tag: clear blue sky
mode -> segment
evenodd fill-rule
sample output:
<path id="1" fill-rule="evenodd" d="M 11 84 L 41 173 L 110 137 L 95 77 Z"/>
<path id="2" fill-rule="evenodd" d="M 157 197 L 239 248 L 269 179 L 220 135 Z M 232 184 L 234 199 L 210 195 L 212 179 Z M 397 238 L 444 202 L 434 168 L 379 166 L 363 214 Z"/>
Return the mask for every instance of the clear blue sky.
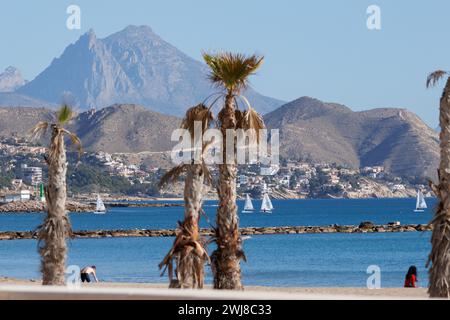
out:
<path id="1" fill-rule="evenodd" d="M 321 100 L 346 104 L 354 110 L 360 110 L 378 107 L 405 107 L 415 112 L 431 126 L 436 127 L 438 123 L 438 100 L 442 89 L 426 90 L 424 85 L 427 72 L 440 68 L 450 70 L 450 44 L 448 18 L 450 4 L 449 0 L 417 1 L 395 0 L 316 0 L 312 1 L 286 0 L 228 0 L 224 1 L 206 0 L 130 0 L 124 1 L 44 0 L 36 1 L 2 1 L 0 8 L 0 32 L 2 45 L 0 52 L 0 70 L 10 65 L 17 66 L 30 81 L 50 63 L 53 58 L 59 56 L 68 44 L 77 40 L 81 34 L 93 27 L 98 37 L 104 37 L 130 24 L 151 26 L 161 37 L 194 58 L 199 59 L 202 50 L 225 49 L 266 55 L 266 62 L 252 83 L 257 90 L 264 94 L 288 101 L 305 95 L 315 97 Z M 374 3 L 381 8 L 381 31 L 369 31 L 366 26 L 366 8 Z M 81 30 L 68 30 L 65 25 L 67 17 L 66 9 L 69 4 L 78 4 L 81 9 Z"/>

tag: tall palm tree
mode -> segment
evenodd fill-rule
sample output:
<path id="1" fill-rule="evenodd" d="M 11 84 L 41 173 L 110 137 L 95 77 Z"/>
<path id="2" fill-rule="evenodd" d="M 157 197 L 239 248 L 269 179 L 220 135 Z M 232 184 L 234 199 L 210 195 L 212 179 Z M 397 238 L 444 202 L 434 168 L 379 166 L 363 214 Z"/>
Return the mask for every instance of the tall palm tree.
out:
<path id="1" fill-rule="evenodd" d="M 216 230 L 215 239 L 217 247 L 211 257 L 214 276 L 214 289 L 242 289 L 241 279 L 240 258 L 245 259 L 240 236 L 236 202 L 236 178 L 237 170 L 235 157 L 232 161 L 226 161 L 227 153 L 226 131 L 229 129 L 234 130 L 241 128 L 259 129 L 264 127 L 261 117 L 250 107 L 243 113 L 237 109 L 236 99 L 249 84 L 249 78 L 262 64 L 263 58 L 255 55 L 248 56 L 226 52 L 215 54 L 204 53 L 203 57 L 210 70 L 209 78 L 212 83 L 223 90 L 224 104 L 218 115 L 219 126 L 223 136 L 223 164 L 219 164 L 219 183 L 218 187 L 219 205 L 216 220 Z M 234 150 L 228 150 L 233 153 L 236 149 L 236 140 L 232 143 Z"/>
<path id="2" fill-rule="evenodd" d="M 65 285 L 65 267 L 67 251 L 66 238 L 72 234 L 70 222 L 66 210 L 66 178 L 67 164 L 64 137 L 69 136 L 73 144 L 77 146 L 80 153 L 81 151 L 81 141 L 76 135 L 66 130 L 63 126 L 69 122 L 73 115 L 72 109 L 68 105 L 63 105 L 58 111 L 55 123 L 42 122 L 38 123 L 32 130 L 32 134 L 35 138 L 50 128 L 51 136 L 49 150 L 45 158 L 48 168 L 48 184 L 45 188 L 45 194 L 47 209 L 47 215 L 43 223 L 37 230 L 39 245 L 39 252 L 41 256 L 41 268 L 43 285 Z"/>
<path id="3" fill-rule="evenodd" d="M 204 263 L 209 260 L 204 241 L 201 238 L 199 232 L 199 225 L 200 213 L 202 209 L 202 204 L 205 182 L 210 182 L 211 178 L 208 170 L 202 158 L 201 164 L 182 164 L 167 172 L 162 178 L 160 182 L 161 186 L 174 181 L 183 173 L 185 173 L 184 199 L 185 205 L 184 221 L 179 223 L 178 233 L 171 249 L 160 264 L 160 269 L 164 268 L 168 268 L 170 287 L 187 288 L 203 288 L 204 280 Z M 208 128 L 210 123 L 213 119 L 212 114 L 208 108 L 202 104 L 188 109 L 180 127 L 190 131 L 192 142 L 194 142 L 194 126 L 196 121 L 201 122 L 203 132 Z M 176 263 L 175 278 L 173 281 L 173 259 Z M 207 150 L 207 145 L 202 143 L 202 155 Z"/>
<path id="4" fill-rule="evenodd" d="M 438 173 L 439 182 L 437 186 L 430 181 L 430 186 L 439 200 L 433 220 L 430 222 L 433 228 L 431 241 L 432 243 L 432 249 L 429 258 L 428 265 L 431 265 L 429 272 L 429 285 L 428 292 L 431 297 L 450 297 L 450 77 L 448 77 L 440 102 L 440 112 L 439 121 L 441 130 L 440 133 L 440 163 Z M 427 87 L 433 86 L 437 84 L 441 78 L 450 74 L 442 70 L 438 70 L 430 74 L 427 79 Z"/>

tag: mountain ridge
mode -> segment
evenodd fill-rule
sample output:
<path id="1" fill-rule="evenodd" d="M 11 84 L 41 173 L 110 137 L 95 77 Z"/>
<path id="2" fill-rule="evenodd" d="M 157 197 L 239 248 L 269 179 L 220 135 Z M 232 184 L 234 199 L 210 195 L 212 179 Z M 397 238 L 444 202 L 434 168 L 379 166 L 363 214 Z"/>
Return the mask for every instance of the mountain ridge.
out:
<path id="1" fill-rule="evenodd" d="M 334 103 L 327 103 L 308 97 L 302 97 L 291 102 L 264 116 L 267 129 L 280 129 L 280 155 L 285 158 L 319 162 L 334 163 L 352 168 L 378 165 L 385 166 L 387 171 L 398 175 L 436 178 L 439 156 L 438 134 L 424 123 L 417 115 L 404 109 L 381 108 L 364 111 L 353 111 L 345 106 Z M 162 114 L 134 104 L 117 104 L 95 111 L 80 112 L 68 128 L 77 133 L 83 141 L 84 148 L 88 151 L 102 151 L 114 153 L 146 154 L 148 163 L 158 163 L 170 168 L 170 151 L 176 142 L 170 141 L 172 131 L 180 126 L 181 118 Z M 39 121 L 48 119 L 53 111 L 48 109 L 20 108 L 0 108 L 0 136 L 7 136 L 12 134 L 23 135 Z"/>
<path id="2" fill-rule="evenodd" d="M 182 117 L 185 109 L 199 103 L 215 91 L 207 78 L 207 70 L 204 64 L 190 57 L 160 37 L 149 26 L 135 26 L 131 25 L 100 40 L 92 29 L 84 34 L 75 42 L 67 46 L 61 55 L 55 59 L 34 79 L 19 88 L 15 93 L 55 103 L 60 103 L 63 95 L 70 95 L 77 101 L 80 108 L 86 110 L 92 107 L 101 108 L 117 103 L 127 103 L 143 105 L 159 112 Z M 264 96 L 249 88 L 245 93 L 262 113 L 266 113 L 283 104 L 280 100 Z"/>
<path id="3" fill-rule="evenodd" d="M 13 92 L 28 82 L 24 79 L 19 69 L 16 68 L 12 66 L 8 66 L 1 74 L 0 72 L 0 92 L 4 93 L 7 92 Z"/>
<path id="4" fill-rule="evenodd" d="M 280 129 L 280 155 L 298 158 L 307 158 L 312 161 L 329 163 L 333 162 L 355 168 L 364 166 L 381 165 L 386 167 L 389 171 L 403 175 L 408 174 L 422 176 L 435 177 L 439 156 L 439 143 L 438 136 L 434 130 L 430 128 L 415 114 L 405 109 L 393 108 L 380 108 L 363 111 L 354 111 L 344 106 L 331 103 L 325 103 L 315 99 L 304 97 L 293 101 L 264 116 L 267 127 Z"/>

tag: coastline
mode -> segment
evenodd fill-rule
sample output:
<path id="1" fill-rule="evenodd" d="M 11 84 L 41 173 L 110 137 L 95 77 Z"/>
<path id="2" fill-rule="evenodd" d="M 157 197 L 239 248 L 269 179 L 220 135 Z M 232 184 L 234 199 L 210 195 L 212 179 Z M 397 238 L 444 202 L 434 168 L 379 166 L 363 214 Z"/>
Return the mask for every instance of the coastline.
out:
<path id="1" fill-rule="evenodd" d="M 281 287 L 259 286 L 245 286 L 244 292 L 255 292 L 263 294 L 267 294 L 267 298 L 270 298 L 271 294 L 276 293 L 284 293 L 310 296 L 329 295 L 347 297 L 369 298 L 382 297 L 397 299 L 407 298 L 424 299 L 428 298 L 427 292 L 427 288 L 390 288 L 370 289 L 359 287 Z M 138 289 L 151 289 L 168 290 L 172 291 L 177 289 L 168 289 L 168 283 L 142 283 L 108 282 L 101 282 L 97 283 L 81 283 L 82 288 L 129 289 L 129 288 Z M 41 286 L 41 280 L 34 280 L 20 279 L 4 277 L 0 277 L 0 286 Z M 211 285 L 205 285 L 205 289 L 212 289 Z"/>
<path id="2" fill-rule="evenodd" d="M 38 201 L 26 201 L 22 202 L 18 201 L 4 204 L 0 204 L 0 214 L 5 213 L 42 213 L 47 211 L 46 207 L 44 202 Z M 179 203 L 159 203 L 137 202 L 108 202 L 110 203 L 105 203 L 106 207 L 180 207 L 185 204 Z M 77 213 L 92 213 L 95 209 L 95 202 L 83 202 L 85 203 L 69 200 L 66 205 L 67 211 Z"/>
<path id="3" fill-rule="evenodd" d="M 183 198 L 148 198 L 128 197 L 126 198 L 116 197 L 104 199 L 106 207 L 114 208 L 121 207 L 119 208 L 134 207 L 138 208 L 151 207 L 184 207 Z M 43 213 L 47 210 L 44 202 L 33 200 L 28 201 L 20 201 L 5 203 L 0 203 L 0 214 L 17 213 L 21 213 L 25 214 L 30 213 Z M 70 198 L 67 202 L 66 207 L 68 212 L 75 213 L 92 213 L 95 209 L 95 199 L 81 198 Z M 281 198 L 273 197 L 277 200 L 327 200 L 340 199 L 344 200 L 361 199 L 367 200 L 372 199 L 398 199 L 403 197 L 393 197 L 379 198 L 375 197 L 363 198 Z M 212 198 L 206 198 L 205 201 L 213 201 L 218 199 Z M 238 199 L 242 200 L 242 197 L 238 196 Z"/>

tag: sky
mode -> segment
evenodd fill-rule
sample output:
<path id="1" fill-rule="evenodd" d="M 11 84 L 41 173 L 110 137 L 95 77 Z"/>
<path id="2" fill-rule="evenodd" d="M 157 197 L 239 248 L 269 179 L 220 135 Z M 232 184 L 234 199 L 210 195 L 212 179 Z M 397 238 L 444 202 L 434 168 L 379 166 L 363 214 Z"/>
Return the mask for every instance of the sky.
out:
<path id="1" fill-rule="evenodd" d="M 406 108 L 416 113 L 429 125 L 434 128 L 438 125 L 438 108 L 442 87 L 426 90 L 425 83 L 427 74 L 437 69 L 450 70 L 450 44 L 448 21 L 450 0 L 415 1 L 399 0 L 316 0 L 312 1 L 286 0 L 226 0 L 129 0 L 125 1 L 83 0 L 44 0 L 36 1 L 16 0 L 12 1 L 1 0 L 0 9 L 0 71 L 11 65 L 19 68 L 26 79 L 31 80 L 47 67 L 53 59 L 61 55 L 65 47 L 92 28 L 100 39 L 129 25 L 148 25 L 165 40 L 190 56 L 200 60 L 202 51 L 226 50 L 265 55 L 265 63 L 257 75 L 252 78 L 252 86 L 262 94 L 287 101 L 304 96 L 310 96 L 324 101 L 344 104 L 356 111 L 382 107 L 397 107 Z M 81 10 L 81 30 L 69 30 L 66 26 L 68 5 L 78 5 Z M 371 4 L 380 8 L 380 30 L 370 30 L 367 26 L 368 15 L 367 10 Z"/>

